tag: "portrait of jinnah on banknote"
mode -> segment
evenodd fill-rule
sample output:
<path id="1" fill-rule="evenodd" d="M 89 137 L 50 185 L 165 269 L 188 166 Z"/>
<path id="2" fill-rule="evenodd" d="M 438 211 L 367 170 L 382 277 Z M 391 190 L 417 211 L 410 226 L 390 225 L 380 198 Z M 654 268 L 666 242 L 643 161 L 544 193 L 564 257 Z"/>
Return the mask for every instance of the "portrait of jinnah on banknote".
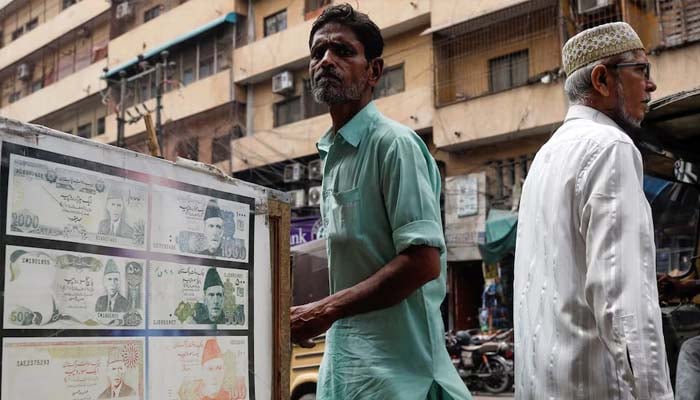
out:
<path id="1" fill-rule="evenodd" d="M 112 259 L 107 261 L 103 276 L 103 282 L 105 293 L 105 295 L 98 297 L 95 307 L 95 312 L 126 312 L 129 308 L 129 304 L 126 298 L 120 293 L 121 279 L 120 271 Z"/>
<path id="2" fill-rule="evenodd" d="M 246 399 L 246 389 L 245 382 L 242 376 L 237 376 L 235 380 L 235 384 L 231 391 L 227 390 L 224 386 L 224 379 L 227 374 L 231 375 L 230 371 L 226 371 L 224 358 L 216 338 L 211 338 L 206 341 L 203 349 L 201 363 L 201 380 L 195 391 L 197 400 L 241 400 Z"/>
<path id="3" fill-rule="evenodd" d="M 222 241 L 224 230 L 223 231 L 224 222 L 221 211 L 217 202 L 215 199 L 210 199 L 208 203 L 204 214 L 203 221 L 204 225 L 203 228 L 207 247 L 198 253 L 202 255 L 213 256 L 222 256 Z"/>
<path id="4" fill-rule="evenodd" d="M 194 307 L 192 318 L 197 324 L 222 324 L 226 322 L 224 311 L 225 296 L 224 285 L 216 268 L 209 268 L 206 274 L 203 288 L 204 294 L 204 303 L 197 302 Z"/>
<path id="5" fill-rule="evenodd" d="M 107 399 L 128 398 L 136 395 L 136 391 L 125 382 L 126 364 L 123 353 L 119 347 L 113 347 L 109 352 L 106 368 L 108 382 L 106 387 L 102 393 L 98 396 L 98 399 Z"/>
<path id="6" fill-rule="evenodd" d="M 105 218 L 100 221 L 98 229 L 98 233 L 102 235 L 110 235 L 124 238 L 133 239 L 134 235 L 134 229 L 127 223 L 126 216 L 126 205 L 123 192 L 116 187 L 110 189 L 107 195 L 105 210 Z"/>

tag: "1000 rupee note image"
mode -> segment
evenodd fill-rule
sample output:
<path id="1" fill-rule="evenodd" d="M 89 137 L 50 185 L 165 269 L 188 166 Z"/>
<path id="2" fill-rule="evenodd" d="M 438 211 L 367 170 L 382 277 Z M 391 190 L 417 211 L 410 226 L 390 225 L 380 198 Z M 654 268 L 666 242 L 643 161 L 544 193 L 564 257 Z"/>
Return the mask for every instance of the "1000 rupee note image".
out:
<path id="1" fill-rule="evenodd" d="M 113 399 L 112 394 L 117 393 L 119 400 L 143 400 L 145 391 L 144 338 L 88 338 L 4 338 L 2 360 L 2 389 L 1 400 L 90 400 Z"/>
<path id="2" fill-rule="evenodd" d="M 4 329 L 144 329 L 145 287 L 144 260 L 27 247 L 7 246 L 5 264 Z"/>
<path id="3" fill-rule="evenodd" d="M 147 186 L 135 181 L 43 160 L 12 154 L 10 158 L 10 170 L 8 186 L 8 207 L 6 232 L 10 235 L 22 236 L 133 249 L 145 249 L 148 200 Z"/>
<path id="4" fill-rule="evenodd" d="M 243 262 L 248 262 L 249 252 L 249 224 L 251 216 L 250 208 L 248 204 L 191 193 L 164 187 L 154 187 L 152 194 L 152 217 L 151 250 L 155 252 L 189 255 Z"/>
<path id="5" fill-rule="evenodd" d="M 248 271 L 235 269 L 170 263 L 151 260 L 149 268 L 149 328 L 156 329 L 209 329 L 215 324 L 218 329 L 248 329 Z"/>

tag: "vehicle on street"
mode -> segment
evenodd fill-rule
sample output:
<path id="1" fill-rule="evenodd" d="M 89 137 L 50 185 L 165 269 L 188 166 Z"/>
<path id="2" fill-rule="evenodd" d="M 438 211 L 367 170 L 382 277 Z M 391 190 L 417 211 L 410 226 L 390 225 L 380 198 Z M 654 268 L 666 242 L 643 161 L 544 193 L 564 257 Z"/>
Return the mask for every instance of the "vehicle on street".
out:
<path id="1" fill-rule="evenodd" d="M 460 376 L 471 390 L 477 390 L 484 389 L 491 393 L 500 393 L 508 391 L 513 386 L 514 372 L 514 365 L 512 360 L 508 360 L 498 353 L 505 353 L 509 350 L 512 354 L 512 345 L 503 340 L 497 338 L 498 334 L 490 336 L 483 342 L 475 336 L 470 335 L 469 331 L 459 331 L 455 333 L 447 332 L 445 336 L 447 349 L 451 359 Z"/>

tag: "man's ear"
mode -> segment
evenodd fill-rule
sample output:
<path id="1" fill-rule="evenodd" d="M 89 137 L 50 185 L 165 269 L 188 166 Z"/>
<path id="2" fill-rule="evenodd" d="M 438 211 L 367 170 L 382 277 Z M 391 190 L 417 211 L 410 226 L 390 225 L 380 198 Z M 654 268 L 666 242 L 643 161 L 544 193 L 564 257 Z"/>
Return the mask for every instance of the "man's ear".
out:
<path id="1" fill-rule="evenodd" d="M 376 86 L 383 73 L 384 63 L 382 58 L 377 57 L 369 62 L 369 77 L 368 82 L 374 87 Z"/>
<path id="2" fill-rule="evenodd" d="M 591 73 L 591 77 L 593 89 L 597 92 L 602 96 L 606 97 L 610 96 L 611 92 L 611 75 L 605 65 L 600 64 L 594 67 Z"/>

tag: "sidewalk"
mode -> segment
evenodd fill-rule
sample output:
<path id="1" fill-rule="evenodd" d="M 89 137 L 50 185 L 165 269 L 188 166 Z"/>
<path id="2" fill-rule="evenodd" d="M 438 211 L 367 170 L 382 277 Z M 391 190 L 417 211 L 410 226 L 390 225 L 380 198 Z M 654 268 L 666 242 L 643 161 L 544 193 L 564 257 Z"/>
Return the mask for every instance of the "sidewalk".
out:
<path id="1" fill-rule="evenodd" d="M 474 392 L 473 395 L 474 400 L 510 400 L 514 399 L 514 395 L 512 392 L 501 394 L 496 395 L 480 392 Z"/>

